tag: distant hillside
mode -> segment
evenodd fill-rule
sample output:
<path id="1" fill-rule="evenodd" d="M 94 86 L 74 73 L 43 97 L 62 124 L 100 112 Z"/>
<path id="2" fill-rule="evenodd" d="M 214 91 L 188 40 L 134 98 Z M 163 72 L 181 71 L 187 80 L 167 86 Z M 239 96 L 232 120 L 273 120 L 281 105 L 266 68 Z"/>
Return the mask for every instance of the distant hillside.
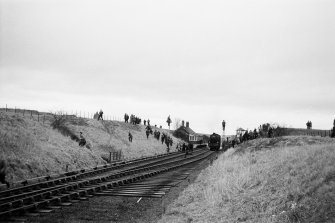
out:
<path id="1" fill-rule="evenodd" d="M 327 137 L 311 136 L 288 136 L 275 138 L 262 138 L 249 141 L 229 150 L 224 153 L 208 168 L 202 171 L 195 183 L 186 188 L 177 200 L 169 206 L 159 223 L 172 222 L 197 222 L 201 223 L 210 222 L 238 222 L 271 223 L 312 222 L 335 222 L 335 167 L 334 163 L 335 157 L 335 139 Z"/>
<path id="2" fill-rule="evenodd" d="M 147 140 L 145 133 L 145 126 L 141 125 L 134 125 L 126 123 L 114 121 L 99 121 L 91 119 L 79 118 L 72 116 L 68 116 L 62 126 L 69 132 L 79 138 L 79 132 L 83 132 L 83 134 L 89 144 L 88 148 L 78 146 L 78 142 L 71 139 L 70 136 L 64 136 L 58 129 L 53 129 L 50 125 L 53 120 L 52 114 L 44 113 L 39 116 L 27 112 L 25 115 L 11 112 L 0 111 L 0 159 L 4 159 L 8 165 L 8 171 L 7 180 L 13 182 L 39 176 L 55 174 L 78 169 L 93 167 L 106 163 L 109 157 L 109 152 L 118 151 L 122 151 L 124 159 L 130 159 L 139 157 L 165 153 L 167 146 L 156 139 L 151 134 Z M 174 144 L 171 151 L 174 151 L 178 139 L 174 138 L 168 130 L 156 129 L 167 134 L 173 138 Z M 128 142 L 128 134 L 129 130 L 133 136 L 133 143 Z"/>

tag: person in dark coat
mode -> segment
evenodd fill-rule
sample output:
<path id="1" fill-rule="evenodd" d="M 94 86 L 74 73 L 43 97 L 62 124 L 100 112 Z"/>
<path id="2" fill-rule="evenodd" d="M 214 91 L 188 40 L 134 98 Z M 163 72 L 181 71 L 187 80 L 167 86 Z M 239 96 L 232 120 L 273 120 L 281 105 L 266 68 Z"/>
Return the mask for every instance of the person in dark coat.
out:
<path id="1" fill-rule="evenodd" d="M 129 142 L 132 142 L 133 137 L 131 133 L 130 132 L 129 130 L 128 136 Z"/>
<path id="2" fill-rule="evenodd" d="M 185 152 L 186 150 L 186 145 L 187 144 L 183 143 L 182 148 L 182 152 Z"/>
<path id="3" fill-rule="evenodd" d="M 129 117 L 129 116 L 126 112 L 124 116 L 125 123 L 128 123 Z"/>
<path id="4" fill-rule="evenodd" d="M 79 141 L 79 146 L 85 146 L 86 144 L 86 140 L 83 136 L 82 132 L 80 132 Z"/>
<path id="5" fill-rule="evenodd" d="M 6 180 L 6 176 L 7 166 L 5 161 L 4 160 L 0 160 L 0 183 L 8 185 L 7 186 L 8 189 L 10 186 L 9 182 L 7 181 Z"/>
<path id="6" fill-rule="evenodd" d="M 103 120 L 103 112 L 104 111 L 100 110 L 98 118 L 99 121 L 100 119 Z"/>

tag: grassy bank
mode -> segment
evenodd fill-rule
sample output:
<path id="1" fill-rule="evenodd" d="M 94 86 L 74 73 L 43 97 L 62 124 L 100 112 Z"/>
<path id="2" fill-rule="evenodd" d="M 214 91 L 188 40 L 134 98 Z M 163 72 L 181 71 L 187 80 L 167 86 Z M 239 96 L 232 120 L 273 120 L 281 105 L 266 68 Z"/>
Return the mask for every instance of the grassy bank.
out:
<path id="1" fill-rule="evenodd" d="M 13 182 L 46 175 L 57 174 L 78 169 L 95 167 L 100 164 L 104 164 L 109 157 L 109 152 L 118 151 L 122 151 L 124 159 L 130 159 L 139 157 L 165 153 L 166 151 L 166 145 L 156 140 L 151 134 L 147 140 L 144 125 L 133 125 L 120 122 L 106 121 L 102 121 L 73 117 L 69 117 L 62 125 L 66 127 L 67 131 L 77 136 L 82 132 L 90 147 L 79 147 L 77 142 L 73 140 L 68 136 L 61 134 L 59 130 L 51 127 L 52 117 L 51 115 L 46 116 L 43 122 L 35 117 L 25 116 L 9 112 L 0 111 L 0 159 L 6 160 L 7 166 L 7 180 Z M 129 130 L 133 134 L 133 143 L 128 142 L 128 134 Z M 168 129 L 159 131 L 168 133 Z M 179 141 L 173 137 L 174 142 Z"/>
<path id="2" fill-rule="evenodd" d="M 260 139 L 249 142 L 235 149 L 228 150 L 225 154 L 221 155 L 212 166 L 203 171 L 196 182 L 183 192 L 177 201 L 170 206 L 160 222 L 335 222 L 335 140 L 316 137 L 285 137 L 276 139 Z"/>

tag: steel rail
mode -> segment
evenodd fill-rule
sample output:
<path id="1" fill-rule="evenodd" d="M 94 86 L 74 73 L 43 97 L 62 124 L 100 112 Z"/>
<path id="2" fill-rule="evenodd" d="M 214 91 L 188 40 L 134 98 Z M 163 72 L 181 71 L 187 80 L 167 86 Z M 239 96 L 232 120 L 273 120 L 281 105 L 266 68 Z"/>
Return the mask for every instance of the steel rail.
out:
<path id="1" fill-rule="evenodd" d="M 77 181 L 78 182 L 70 182 L 68 185 L 52 187 L 39 193 L 35 194 L 32 191 L 32 194 L 26 193 L 27 197 L 17 199 L 11 202 L 4 203 L 0 205 L 0 217 L 27 210 L 33 209 L 37 209 L 43 206 L 49 206 L 53 203 L 60 204 L 65 200 L 69 201 L 72 199 L 83 199 L 90 194 L 93 194 L 97 191 L 114 187 L 132 182 L 135 182 L 158 174 L 185 165 L 192 163 L 205 158 L 214 152 L 205 151 L 206 156 L 202 154 L 190 157 L 188 159 L 178 160 L 149 167 L 143 167 L 139 169 L 130 170 L 122 174 L 114 174 L 104 177 L 94 179 Z M 144 171 L 148 171 L 145 173 L 137 174 Z M 133 175 L 129 177 L 124 177 L 128 175 Z M 118 178 L 119 180 L 113 181 Z M 200 156 L 200 158 L 196 157 Z"/>

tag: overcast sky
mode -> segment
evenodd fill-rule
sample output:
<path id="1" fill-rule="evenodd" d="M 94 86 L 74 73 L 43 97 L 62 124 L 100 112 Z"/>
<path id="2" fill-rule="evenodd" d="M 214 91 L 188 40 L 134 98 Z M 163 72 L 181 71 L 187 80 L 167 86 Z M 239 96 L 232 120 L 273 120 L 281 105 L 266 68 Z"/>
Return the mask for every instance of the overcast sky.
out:
<path id="1" fill-rule="evenodd" d="M 252 129 L 267 122 L 305 129 L 307 120 L 313 121 L 313 128 L 331 129 L 335 113 L 335 0 L 246 0 L 190 1 L 97 0 L 0 0 L 0 107 L 6 106 L 36 109 L 42 111 L 58 110 L 95 112 L 101 108 L 106 114 L 121 117 L 126 112 L 150 120 L 152 124 L 166 125 L 166 117 L 170 114 L 173 122 L 176 117 L 190 122 L 190 127 L 197 132 L 205 133 L 220 132 L 222 119 L 226 120 L 226 133 L 231 134 L 239 127 Z"/>

